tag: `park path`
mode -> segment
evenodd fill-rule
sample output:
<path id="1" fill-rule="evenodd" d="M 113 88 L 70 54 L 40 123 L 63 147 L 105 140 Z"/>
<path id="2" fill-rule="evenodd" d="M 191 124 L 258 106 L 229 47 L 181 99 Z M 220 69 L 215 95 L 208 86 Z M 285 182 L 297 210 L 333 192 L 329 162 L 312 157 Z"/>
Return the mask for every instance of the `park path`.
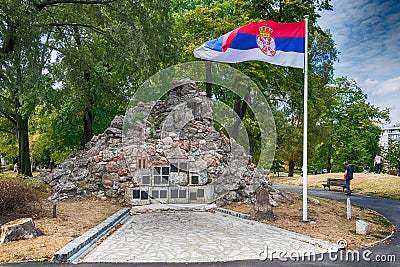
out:
<path id="1" fill-rule="evenodd" d="M 138 213 L 128 219 L 124 225 L 99 245 L 84 258 L 81 262 L 179 262 L 184 263 L 207 262 L 216 262 L 254 260 L 277 257 L 281 251 L 291 251 L 301 253 L 310 251 L 317 255 L 332 250 L 337 250 L 336 244 L 295 233 L 269 225 L 216 212 L 170 210 L 168 211 L 154 211 L 146 213 Z M 262 251 L 266 251 L 267 255 Z"/>

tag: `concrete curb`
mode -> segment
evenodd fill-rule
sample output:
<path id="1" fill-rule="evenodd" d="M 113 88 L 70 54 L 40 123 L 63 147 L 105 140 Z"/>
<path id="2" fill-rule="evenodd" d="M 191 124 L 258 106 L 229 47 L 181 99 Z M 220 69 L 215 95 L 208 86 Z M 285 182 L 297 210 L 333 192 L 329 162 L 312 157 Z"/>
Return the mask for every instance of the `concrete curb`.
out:
<path id="1" fill-rule="evenodd" d="M 56 263 L 71 262 L 78 259 L 93 245 L 104 236 L 108 234 L 119 223 L 128 217 L 130 208 L 124 208 L 115 213 L 101 223 L 87 231 L 81 236 L 77 238 L 72 241 L 55 253 L 52 259 L 52 262 Z"/>
<path id="2" fill-rule="evenodd" d="M 221 213 L 227 214 L 232 216 L 237 217 L 248 220 L 250 219 L 250 215 L 234 211 L 218 207 L 216 207 L 212 209 L 214 210 Z"/>
<path id="3" fill-rule="evenodd" d="M 360 248 L 369 248 L 385 242 L 386 241 L 390 239 L 394 236 L 396 229 L 392 231 L 390 235 L 381 240 L 377 240 L 377 241 L 366 244 L 360 246 Z"/>
<path id="4" fill-rule="evenodd" d="M 149 205 L 137 206 L 133 206 L 131 209 L 130 214 L 133 215 L 137 213 L 159 212 L 164 211 L 205 211 L 213 209 L 217 207 L 215 204 L 151 204 Z"/>

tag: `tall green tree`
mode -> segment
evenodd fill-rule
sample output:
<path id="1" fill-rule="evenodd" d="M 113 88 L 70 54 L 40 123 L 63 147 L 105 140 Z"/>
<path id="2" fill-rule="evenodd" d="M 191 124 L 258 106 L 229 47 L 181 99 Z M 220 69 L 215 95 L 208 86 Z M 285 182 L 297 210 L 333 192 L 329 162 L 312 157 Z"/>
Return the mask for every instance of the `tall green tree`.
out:
<path id="1" fill-rule="evenodd" d="M 391 141 L 389 144 L 388 150 L 386 156 L 385 156 L 388 162 L 389 166 L 390 169 L 394 168 L 396 171 L 396 175 L 399 176 L 400 168 L 400 142 L 395 141 Z"/>
<path id="2" fill-rule="evenodd" d="M 325 134 L 323 141 L 318 145 L 316 157 L 324 162 L 328 167 L 338 171 L 342 169 L 343 161 L 348 161 L 360 170 L 364 164 L 370 165 L 374 156 L 379 150 L 378 142 L 382 131 L 374 122 L 380 120 L 389 120 L 388 112 L 380 110 L 367 101 L 367 95 L 363 93 L 361 89 L 354 80 L 350 80 L 345 77 L 335 79 L 335 83 L 327 87 L 331 92 L 331 102 L 326 107 L 326 111 L 321 118 L 319 126 Z M 314 161 L 319 161 L 315 158 Z"/>
<path id="3" fill-rule="evenodd" d="M 13 124 L 18 141 L 18 162 L 22 173 L 31 176 L 31 169 L 29 139 L 29 119 L 36 106 L 51 88 L 49 76 L 52 53 L 57 47 L 57 39 L 51 34 L 57 32 L 57 28 L 71 23 L 63 19 L 65 9 L 72 6 L 79 10 L 81 10 L 77 7 L 107 5 L 116 1 L 108 0 L 89 1 L 61 0 L 39 0 L 35 1 L 17 0 L 0 0 L 0 15 L 1 19 L 0 32 L 0 44 L 1 48 L 0 61 L 1 66 L 0 75 L 0 106 L 1 116 Z"/>
<path id="4" fill-rule="evenodd" d="M 18 141 L 18 164 L 22 173 L 26 175 L 31 175 L 31 167 L 29 147 L 28 125 L 30 115 L 34 109 L 42 90 L 46 88 L 46 74 L 43 72 L 48 61 L 48 50 L 46 46 L 48 40 L 43 33 L 40 25 L 43 23 L 39 10 L 33 5 L 31 1 L 16 1 L 2 0 L 0 4 L 0 16 L 1 20 L 0 29 L 0 100 L 0 116 L 9 121 L 13 128 L 10 132 L 14 133 Z"/>
<path id="5" fill-rule="evenodd" d="M 66 23 L 61 23 L 57 33 L 59 42 L 58 57 L 60 64 L 59 80 L 63 85 L 61 89 L 64 98 L 59 105 L 62 116 L 69 114 L 71 118 L 75 117 L 83 121 L 82 128 L 81 146 L 88 142 L 94 134 L 101 132 L 115 115 L 124 111 L 130 95 L 146 79 L 160 69 L 175 63 L 173 36 L 171 30 L 170 1 L 116 1 L 107 5 L 85 7 L 77 15 L 76 8 L 66 8 L 63 12 Z"/>
<path id="6" fill-rule="evenodd" d="M 0 15 L 1 19 L 0 32 L 0 116 L 11 123 L 1 131 L 13 134 L 17 137 L 19 146 L 19 163 L 22 173 L 31 176 L 31 169 L 29 143 L 29 119 L 39 103 L 51 103 L 55 116 L 49 116 L 53 122 L 53 130 L 63 134 L 55 135 L 56 139 L 66 137 L 69 148 L 79 143 L 83 145 L 91 139 L 92 135 L 104 129 L 115 114 L 123 111 L 131 93 L 143 81 L 158 70 L 175 62 L 174 54 L 177 47 L 171 42 L 174 38 L 171 30 L 170 2 L 158 0 L 130 1 L 102 0 L 37 0 L 33 1 L 19 0 L 0 0 Z"/>

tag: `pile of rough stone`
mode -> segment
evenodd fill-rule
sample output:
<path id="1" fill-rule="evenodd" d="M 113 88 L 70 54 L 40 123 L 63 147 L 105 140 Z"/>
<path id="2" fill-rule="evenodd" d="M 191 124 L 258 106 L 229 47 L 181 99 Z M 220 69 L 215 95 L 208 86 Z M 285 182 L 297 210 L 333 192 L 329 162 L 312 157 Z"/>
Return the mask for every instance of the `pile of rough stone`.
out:
<path id="1" fill-rule="evenodd" d="M 151 109 L 150 114 L 145 124 L 131 131 L 143 130 L 141 133 L 130 133 L 128 139 L 122 136 L 132 129 L 124 129 L 124 116 L 116 116 L 109 127 L 101 134 L 92 138 L 85 148 L 72 154 L 49 175 L 43 179 L 57 192 L 50 199 L 61 199 L 71 197 L 81 197 L 96 196 L 100 198 L 115 198 L 123 200 L 126 189 L 137 186 L 138 181 L 134 174 L 132 163 L 132 156 L 140 150 L 144 151 L 154 164 L 166 164 L 172 155 L 202 163 L 210 184 L 214 185 L 218 193 L 225 196 L 218 199 L 216 204 L 223 204 L 233 201 L 251 201 L 254 194 L 254 189 L 260 184 L 269 185 L 268 171 L 255 169 L 250 156 L 245 152 L 244 148 L 221 133 L 215 130 L 212 119 L 212 103 L 199 88 L 192 81 L 186 81 L 170 91 L 166 100 L 149 103 L 141 103 L 127 111 L 126 116 L 144 113 Z M 144 133 L 145 143 L 143 146 L 142 138 L 131 138 Z M 196 111 L 201 106 L 202 115 Z M 186 122 L 180 126 L 180 121 Z"/>

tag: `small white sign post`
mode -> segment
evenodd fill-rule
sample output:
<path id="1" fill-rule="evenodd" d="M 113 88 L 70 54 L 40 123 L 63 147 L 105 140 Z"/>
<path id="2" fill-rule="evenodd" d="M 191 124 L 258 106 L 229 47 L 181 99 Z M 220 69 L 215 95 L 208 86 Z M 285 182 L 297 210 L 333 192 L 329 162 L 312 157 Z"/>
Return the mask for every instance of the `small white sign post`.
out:
<path id="1" fill-rule="evenodd" d="M 351 218 L 351 203 L 350 198 L 347 198 L 347 219 L 350 220 Z"/>

